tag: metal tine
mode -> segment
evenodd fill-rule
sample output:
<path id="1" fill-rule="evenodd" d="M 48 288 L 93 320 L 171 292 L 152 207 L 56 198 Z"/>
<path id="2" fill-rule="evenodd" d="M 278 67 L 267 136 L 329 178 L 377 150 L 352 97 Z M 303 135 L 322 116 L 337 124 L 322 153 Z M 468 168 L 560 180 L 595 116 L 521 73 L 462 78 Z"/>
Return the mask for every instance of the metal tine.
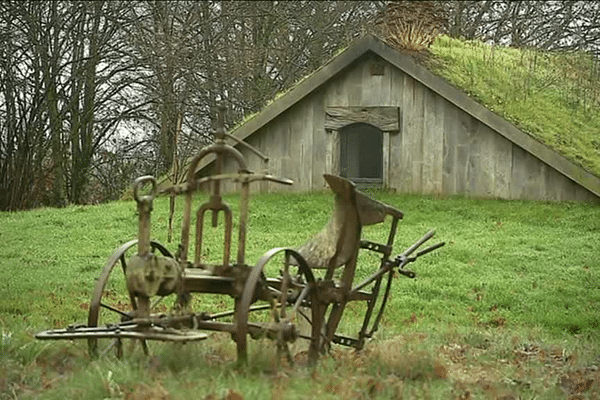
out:
<path id="1" fill-rule="evenodd" d="M 213 320 L 225 317 L 231 316 L 235 314 L 235 311 L 228 311 L 209 315 L 204 319 L 209 320 Z M 264 305 L 254 306 L 250 308 L 250 311 L 258 311 L 267 309 L 271 309 L 271 305 L 267 304 L 262 304 Z"/>
<path id="2" fill-rule="evenodd" d="M 116 313 L 121 315 L 122 316 L 130 319 L 132 318 L 130 314 L 127 313 L 117 309 L 113 307 L 103 303 L 100 303 L 100 306 L 105 308 Z"/>
<path id="3" fill-rule="evenodd" d="M 151 311 L 153 309 L 161 303 L 166 296 L 159 296 L 153 303 L 150 307 Z"/>
<path id="4" fill-rule="evenodd" d="M 296 300 L 296 302 L 293 307 L 293 311 L 296 312 L 304 300 L 306 296 L 311 288 L 309 285 L 306 285 L 303 289 L 300 294 Z"/>
<path id="5" fill-rule="evenodd" d="M 100 354 L 100 358 L 101 358 L 105 357 L 112 348 L 116 346 L 114 345 L 118 345 L 118 343 L 117 342 L 121 340 L 119 338 L 115 338 L 111 340 L 111 342 L 104 351 Z"/>

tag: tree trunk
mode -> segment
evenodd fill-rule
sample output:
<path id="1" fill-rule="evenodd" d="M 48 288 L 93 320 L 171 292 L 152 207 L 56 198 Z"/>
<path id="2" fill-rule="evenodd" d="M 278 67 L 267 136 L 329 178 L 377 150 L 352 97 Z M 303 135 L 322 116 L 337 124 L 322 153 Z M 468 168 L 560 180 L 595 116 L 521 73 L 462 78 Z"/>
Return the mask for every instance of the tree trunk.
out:
<path id="1" fill-rule="evenodd" d="M 87 56 L 81 66 L 81 72 L 84 77 L 84 83 L 82 89 L 78 84 L 78 90 L 73 93 L 72 103 L 77 104 L 77 110 L 74 114 L 72 122 L 73 127 L 71 144 L 72 162 L 70 202 L 81 203 L 85 201 L 84 197 L 94 150 L 93 145 L 95 116 L 96 76 L 96 71 L 100 56 L 98 38 L 103 2 L 98 1 L 93 3 L 83 3 L 84 13 L 88 5 L 94 5 L 90 29 L 83 30 L 75 42 L 79 46 L 83 46 L 87 36 L 89 43 L 89 48 Z M 83 101 L 81 112 L 79 108 L 80 90 L 83 90 Z M 87 13 L 83 16 L 84 26 L 87 25 Z"/>
<path id="2" fill-rule="evenodd" d="M 66 201 L 65 196 L 64 171 L 63 138 L 63 127 L 59 112 L 57 87 L 58 71 L 58 56 L 57 51 L 59 39 L 58 35 L 57 18 L 57 2 L 49 2 L 50 21 L 52 29 L 48 32 L 39 32 L 39 37 L 42 42 L 41 51 L 41 57 L 44 80 L 44 85 L 46 97 L 46 107 L 48 114 L 48 121 L 51 140 L 52 172 L 53 176 L 52 199 L 53 205 L 60 207 L 64 206 Z"/>

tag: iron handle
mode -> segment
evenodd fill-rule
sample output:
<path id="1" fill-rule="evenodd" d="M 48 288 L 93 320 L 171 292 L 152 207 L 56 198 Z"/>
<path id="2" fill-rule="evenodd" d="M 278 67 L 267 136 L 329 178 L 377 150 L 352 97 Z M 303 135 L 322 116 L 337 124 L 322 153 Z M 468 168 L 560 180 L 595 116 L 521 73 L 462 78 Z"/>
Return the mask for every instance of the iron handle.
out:
<path id="1" fill-rule="evenodd" d="M 143 176 L 136 179 L 133 184 L 133 196 L 135 200 L 139 203 L 152 202 L 157 194 L 157 181 L 153 176 L 147 175 L 148 176 Z M 144 185 L 149 184 L 151 185 L 151 189 L 149 194 L 145 195 L 141 195 L 140 191 Z"/>
<path id="2" fill-rule="evenodd" d="M 412 271 L 403 269 L 399 269 L 398 272 L 402 275 L 407 276 L 407 277 L 412 279 L 416 277 L 416 273 L 415 273 Z"/>
<path id="3" fill-rule="evenodd" d="M 150 253 L 150 242 L 151 220 L 152 203 L 157 193 L 157 184 L 156 179 L 152 176 L 143 176 L 135 179 L 133 186 L 133 195 L 138 205 L 138 212 L 139 216 L 138 227 L 138 255 L 144 256 Z M 150 193 L 145 195 L 140 194 L 142 187 L 149 183 L 151 186 Z"/>

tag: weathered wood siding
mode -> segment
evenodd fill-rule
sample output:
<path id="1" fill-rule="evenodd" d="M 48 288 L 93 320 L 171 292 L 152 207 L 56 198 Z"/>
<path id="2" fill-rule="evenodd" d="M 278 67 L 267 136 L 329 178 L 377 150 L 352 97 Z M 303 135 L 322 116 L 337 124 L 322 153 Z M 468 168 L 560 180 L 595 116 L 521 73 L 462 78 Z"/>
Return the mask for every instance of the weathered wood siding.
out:
<path id="1" fill-rule="evenodd" d="M 253 188 L 263 191 L 304 191 L 326 187 L 322 176 L 326 169 L 326 140 L 324 124 L 325 118 L 322 98 L 322 94 L 317 91 L 287 110 L 247 139 L 246 142 L 258 149 L 269 158 L 267 163 L 243 147 L 237 147 L 246 158 L 248 162 L 249 169 L 255 172 L 267 172 L 278 177 L 287 178 L 294 180 L 294 186 L 281 185 L 276 183 L 254 184 Z M 227 163 L 225 169 L 232 172 L 233 164 Z M 231 190 L 232 185 L 225 185 L 226 190 Z"/>
<path id="2" fill-rule="evenodd" d="M 369 53 L 282 113 L 247 139 L 250 144 L 256 147 L 269 157 L 268 166 L 257 157 L 242 149 L 252 170 L 260 172 L 266 169 L 274 175 L 292 179 L 295 183 L 293 187 L 285 187 L 272 183 L 260 185 L 261 190 L 293 190 L 297 191 L 318 190 L 325 187 L 322 173 L 337 173 L 339 158 L 339 132 L 325 129 L 325 108 L 330 107 L 399 107 L 399 131 L 384 132 L 384 182 L 387 187 L 401 192 L 431 194 L 460 195 L 489 198 L 551 200 L 598 201 L 598 197 L 566 177 L 406 74 L 374 54 Z M 375 70 L 380 70 L 383 64 L 383 74 L 371 74 Z"/>

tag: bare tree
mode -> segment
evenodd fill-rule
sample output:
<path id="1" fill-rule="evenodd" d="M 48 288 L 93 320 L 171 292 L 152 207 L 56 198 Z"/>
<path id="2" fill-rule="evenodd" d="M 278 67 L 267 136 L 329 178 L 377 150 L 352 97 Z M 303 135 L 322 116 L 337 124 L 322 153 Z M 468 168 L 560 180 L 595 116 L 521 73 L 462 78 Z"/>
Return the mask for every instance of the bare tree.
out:
<path id="1" fill-rule="evenodd" d="M 121 90 L 120 83 L 108 82 L 110 76 L 116 73 L 113 66 L 101 65 L 110 55 L 115 37 L 118 33 L 116 24 L 109 23 L 106 13 L 111 11 L 105 2 L 81 2 L 70 3 L 78 9 L 76 23 L 68 30 L 71 38 L 69 51 L 70 55 L 68 76 L 69 82 L 66 89 L 69 135 L 68 141 L 70 150 L 69 201 L 82 202 L 93 157 L 99 145 L 110 133 L 110 122 L 99 123 L 102 117 L 106 117 L 106 110 L 101 110 L 109 101 L 104 95 L 109 92 L 113 96 Z"/>
<path id="2" fill-rule="evenodd" d="M 178 135 L 193 145 L 191 138 L 196 135 L 199 143 L 205 143 L 209 136 L 213 111 L 218 103 L 225 103 L 230 111 L 227 117 L 228 125 L 234 124 L 248 114 L 258 111 L 267 102 L 305 75 L 318 67 L 338 49 L 357 35 L 373 8 L 370 2 L 348 2 L 204 1 L 144 1 L 130 4 L 131 18 L 134 24 L 128 33 L 140 67 L 148 72 L 144 86 L 144 93 L 152 107 L 148 109 L 148 121 L 153 127 L 161 159 L 161 173 L 173 167 L 175 150 L 183 151 L 174 141 Z"/>
<path id="3" fill-rule="evenodd" d="M 600 54 L 600 2 L 596 1 L 489 1 L 456 1 L 444 2 L 450 14 L 450 35 L 472 39 L 477 38 L 490 43 L 517 46 L 534 47 L 545 50 L 585 50 Z"/>
<path id="4" fill-rule="evenodd" d="M 242 1 L 229 4 L 222 11 L 223 27 L 226 31 L 218 45 L 223 50 L 225 70 L 229 80 L 220 79 L 222 86 L 226 89 L 237 117 L 257 111 L 278 93 L 288 88 L 300 79 L 323 65 L 339 49 L 345 46 L 360 34 L 363 28 L 370 24 L 370 20 L 377 9 L 369 2 L 352 1 L 328 2 L 312 1 L 300 2 Z"/>
<path id="5" fill-rule="evenodd" d="M 56 19 L 56 7 L 45 7 L 40 3 L 5 2 L 0 4 L 0 34 L 3 36 L 1 66 L 3 72 L 1 82 L 0 132 L 1 208 L 6 209 L 25 208 L 47 196 L 47 191 L 52 191 L 55 199 L 62 197 L 61 190 L 53 190 L 56 183 L 62 187 L 62 153 L 60 131 L 58 101 L 58 91 L 50 76 L 56 71 L 58 62 L 51 52 L 60 43 L 50 26 Z"/>
<path id="6" fill-rule="evenodd" d="M 264 104 L 327 61 L 339 49 L 360 33 L 382 3 L 342 1 L 338 2 L 220 1 L 46 1 L 32 2 L 6 1 L 0 3 L 0 120 L 0 208 L 5 209 L 25 208 L 38 204 L 62 205 L 66 202 L 85 202 L 89 197 L 90 183 L 109 185 L 107 179 L 109 168 L 131 171 L 130 157 L 152 158 L 153 162 L 139 163 L 159 174 L 173 167 L 176 153 L 185 159 L 185 153 L 210 140 L 211 112 L 218 103 L 225 103 L 230 111 L 226 123 L 231 126 L 248 114 L 258 111 Z M 111 197 L 117 189 L 111 187 Z"/>
<path id="7" fill-rule="evenodd" d="M 110 1 L 89 2 L 83 1 L 54 1 L 20 2 L 1 2 L 0 32 L 6 39 L 3 45 L 2 69 L 5 73 L 2 82 L 3 95 L 0 110 L 0 138 L 0 167 L 4 172 L 2 185 L 7 189 L 1 203 L 3 209 L 23 208 L 40 203 L 58 205 L 85 201 L 89 172 L 97 151 L 116 131 L 117 125 L 137 108 L 130 100 L 136 81 L 124 44 L 122 27 L 126 22 L 124 13 L 126 2 Z M 23 121 L 20 125 L 12 121 Z"/>

